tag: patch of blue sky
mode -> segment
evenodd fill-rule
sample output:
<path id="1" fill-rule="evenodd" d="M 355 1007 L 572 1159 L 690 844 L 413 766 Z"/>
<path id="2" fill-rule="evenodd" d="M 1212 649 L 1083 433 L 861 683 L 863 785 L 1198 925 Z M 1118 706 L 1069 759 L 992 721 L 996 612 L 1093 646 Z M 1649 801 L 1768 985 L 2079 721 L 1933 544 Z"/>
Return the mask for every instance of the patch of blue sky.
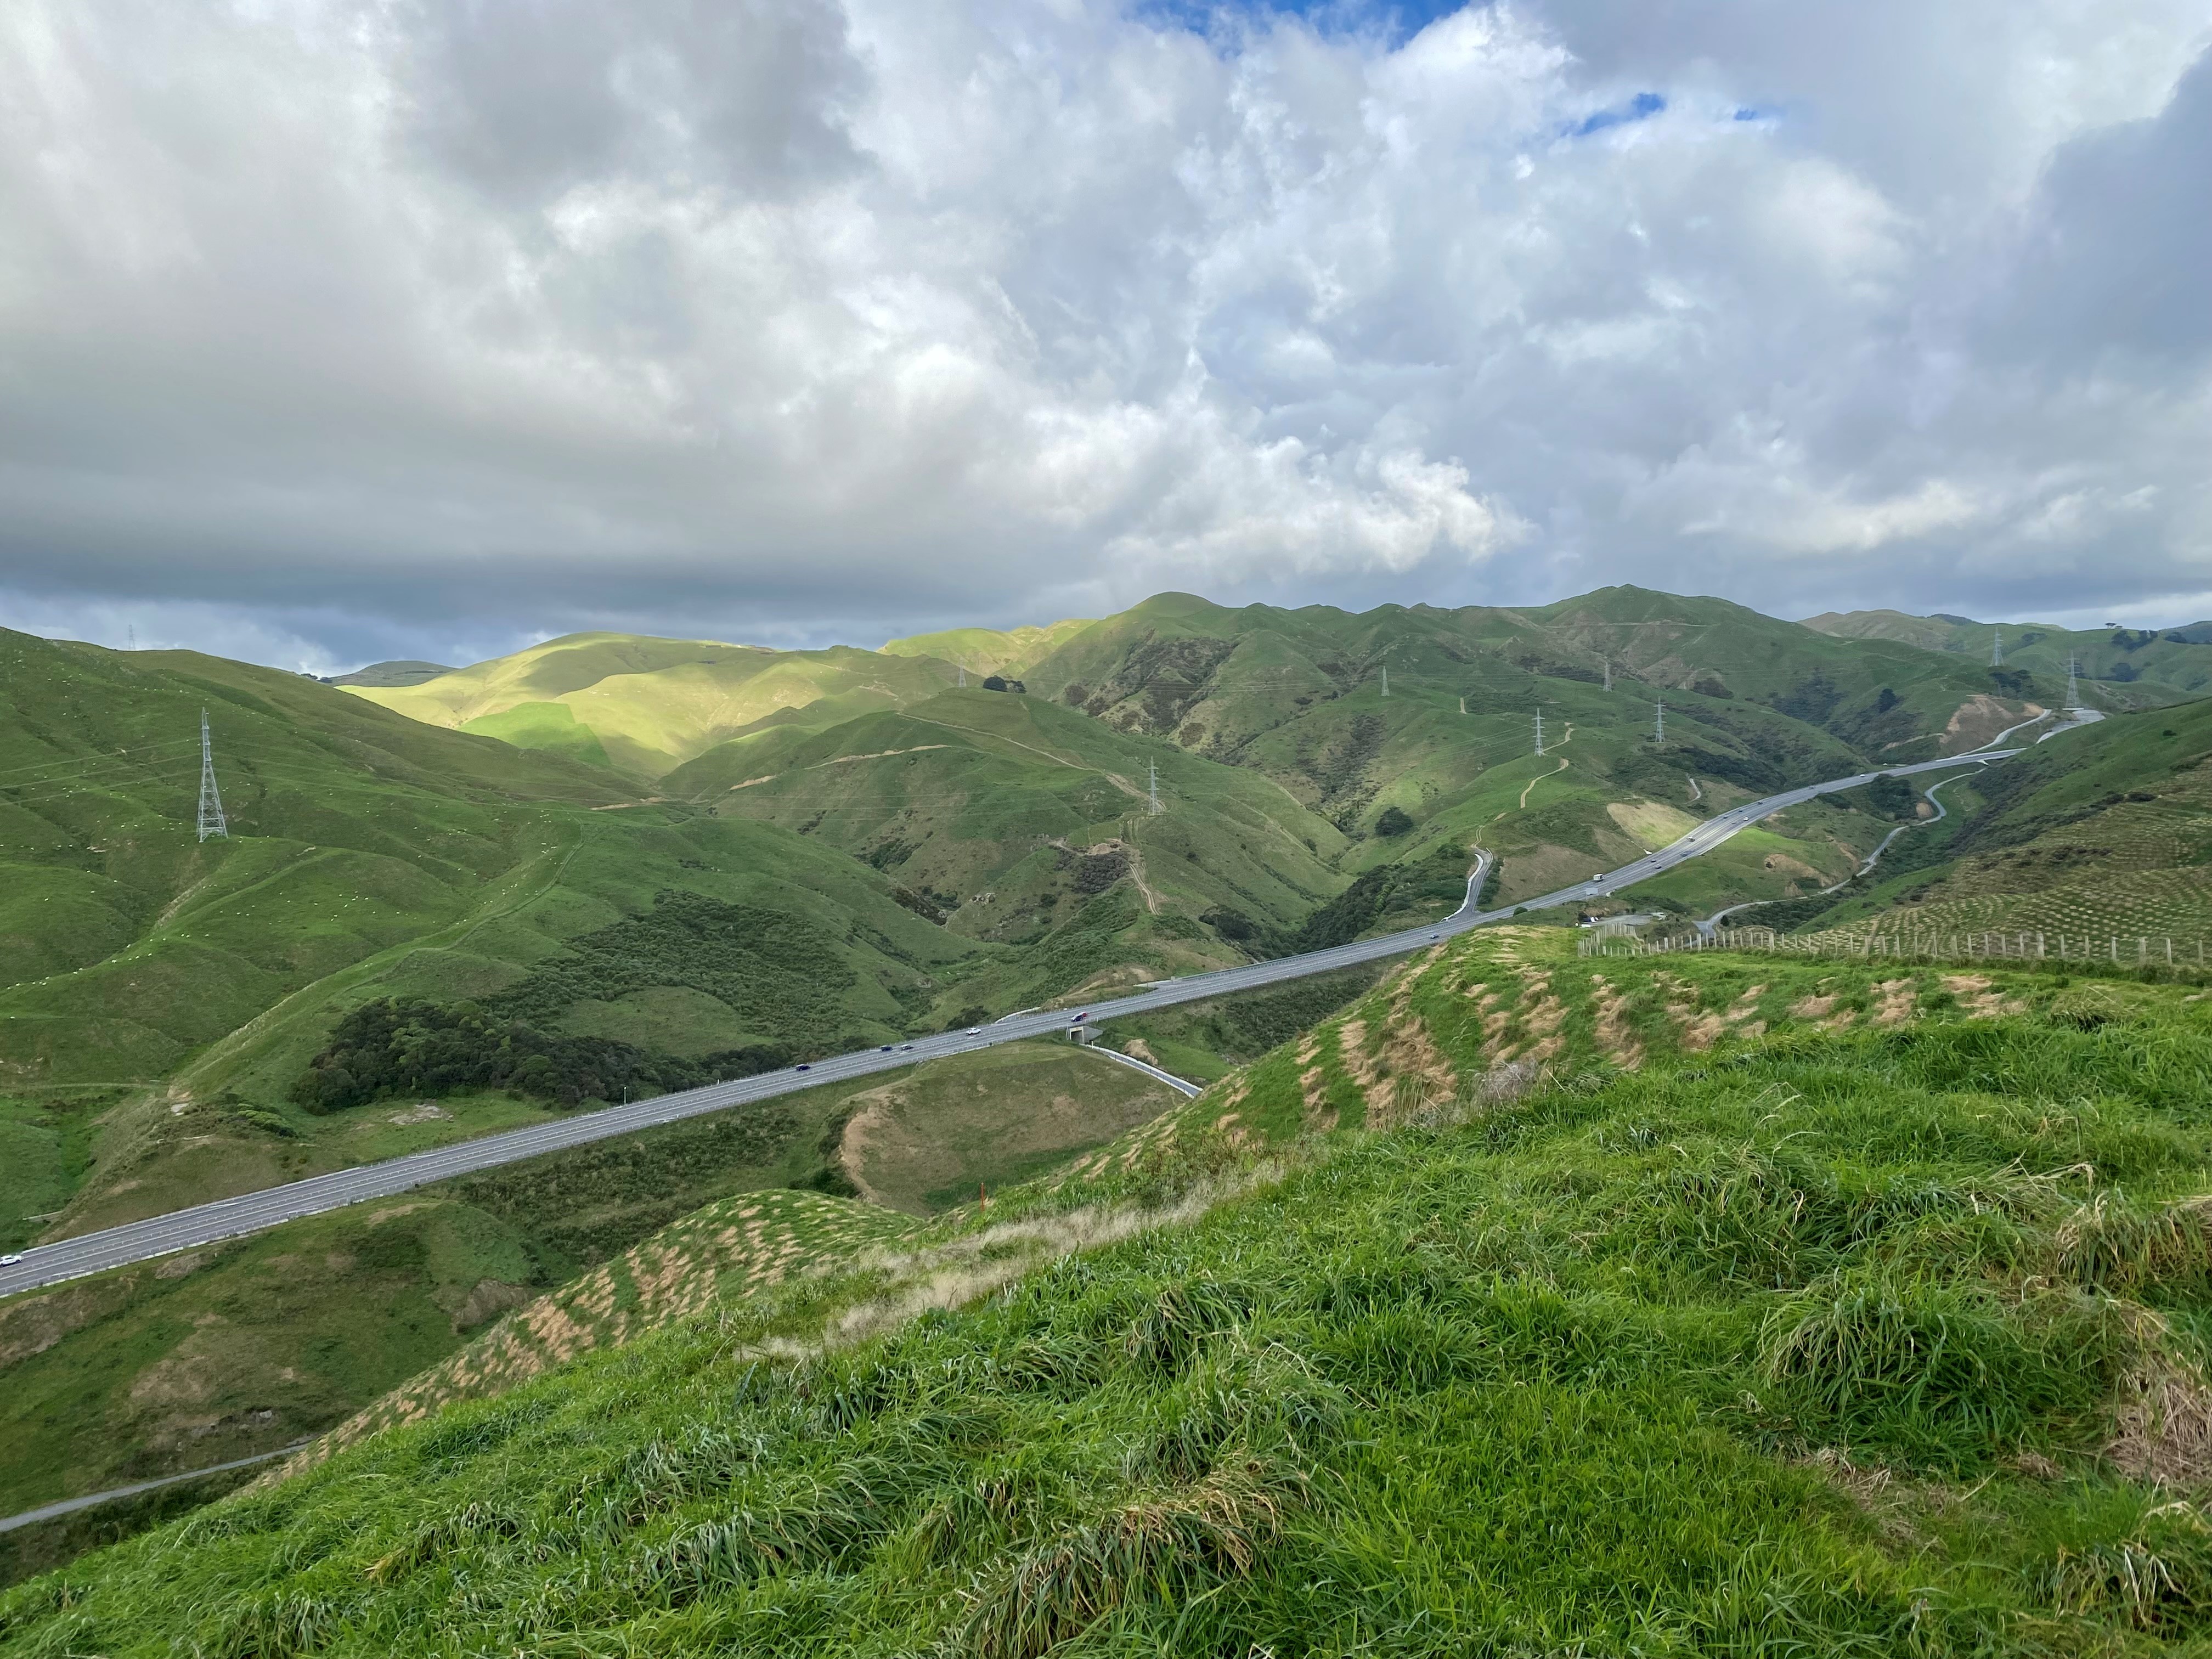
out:
<path id="1" fill-rule="evenodd" d="M 1587 137 L 1608 129 L 1644 121 L 1666 111 L 1668 100 L 1662 94 L 1646 91 L 1638 94 L 1626 103 L 1595 112 L 1566 129 L 1570 137 Z"/>
<path id="2" fill-rule="evenodd" d="M 1155 27 L 1180 28 L 1210 37 L 1220 29 L 1285 17 L 1296 17 L 1325 35 L 1382 36 L 1395 47 L 1438 19 L 1463 9 L 1466 0 L 1133 0 L 1132 14 Z"/>

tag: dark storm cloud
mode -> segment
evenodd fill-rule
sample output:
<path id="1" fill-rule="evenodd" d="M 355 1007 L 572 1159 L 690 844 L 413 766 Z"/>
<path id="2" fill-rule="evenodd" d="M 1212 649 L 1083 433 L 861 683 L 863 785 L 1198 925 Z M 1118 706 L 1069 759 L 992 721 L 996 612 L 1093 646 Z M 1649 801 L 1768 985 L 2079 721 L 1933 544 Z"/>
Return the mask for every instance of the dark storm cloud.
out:
<path id="1" fill-rule="evenodd" d="M 2161 380 L 2187 380 L 2201 372 L 2212 332 L 2212 56 L 2197 59 L 2158 115 L 2082 136 L 2057 150 L 2037 192 L 2021 263 L 2001 318 L 2014 345 L 2058 365 L 2076 368 L 2112 352 L 2133 360 L 2125 368 Z"/>
<path id="2" fill-rule="evenodd" d="M 181 7 L 13 7 L 0 40 L 0 622 L 324 665 L 376 653 L 453 659 L 586 625 L 796 641 L 1103 610 L 1164 586 L 1283 600 L 1528 599 L 1629 579 L 1802 612 L 1832 606 L 2212 613 L 2206 308 L 2207 28 L 2201 5 L 1583 1 L 1455 12 L 1410 33 L 1332 3 L 1309 22 L 1260 10 L 781 0 Z"/>

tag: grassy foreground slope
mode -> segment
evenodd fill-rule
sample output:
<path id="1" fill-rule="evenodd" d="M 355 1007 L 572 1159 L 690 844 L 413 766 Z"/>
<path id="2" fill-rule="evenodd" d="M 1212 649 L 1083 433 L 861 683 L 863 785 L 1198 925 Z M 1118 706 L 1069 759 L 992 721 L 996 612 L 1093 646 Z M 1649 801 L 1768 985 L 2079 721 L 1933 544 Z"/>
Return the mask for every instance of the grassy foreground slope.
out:
<path id="1" fill-rule="evenodd" d="M 48 1653 L 903 1652 L 2143 1654 L 2199 1650 L 2212 1619 L 2212 1544 L 2182 1487 L 2212 1473 L 2203 1347 L 2212 1259 L 2200 1198 L 2212 1176 L 2212 1030 L 2175 988 L 1885 971 L 1743 958 L 1578 963 L 1534 933 L 1461 943 L 1378 990 L 1312 1039 L 1345 1055 L 1330 1132 L 1258 1156 L 1237 1144 L 1243 1116 L 1304 1113 L 1303 1043 L 1224 1085 L 1206 1133 L 997 1213 L 721 1301 L 508 1393 L 398 1428 L 0 1598 L 0 1642 Z M 1548 1078 L 1500 1069 L 1546 1054 Z"/>
<path id="2" fill-rule="evenodd" d="M 456 1376 L 521 1380 L 562 1356 L 534 1336 L 560 1325 L 585 1334 L 570 1353 L 670 1316 L 675 1285 L 747 1282 L 702 1217 L 811 1203 L 849 1221 L 837 1235 L 886 1239 L 908 1228 L 903 1214 L 791 1191 L 811 1185 L 861 1192 L 917 1212 L 1010 1183 L 1153 1117 L 1178 1097 L 1144 1075 L 1065 1043 L 1018 1043 L 864 1082 L 818 1089 L 455 1181 L 0 1302 L 0 1514 L 284 1446 L 343 1423 L 405 1382 L 386 1411 L 448 1397 Z"/>
<path id="3" fill-rule="evenodd" d="M 2029 670 L 2045 678 L 2063 678 L 2069 657 L 2076 660 L 2088 706 L 2112 712 L 2152 708 L 2173 700 L 2174 693 L 2194 698 L 2212 690 L 2212 635 L 2201 622 L 2183 629 L 2070 629 L 2038 623 L 1984 623 L 1946 616 L 1917 617 L 1891 610 L 1825 614 L 1805 619 L 1803 626 L 1842 639 L 1893 641 L 1984 663 L 1990 660 L 1994 637 L 2001 636 L 2005 665 Z"/>

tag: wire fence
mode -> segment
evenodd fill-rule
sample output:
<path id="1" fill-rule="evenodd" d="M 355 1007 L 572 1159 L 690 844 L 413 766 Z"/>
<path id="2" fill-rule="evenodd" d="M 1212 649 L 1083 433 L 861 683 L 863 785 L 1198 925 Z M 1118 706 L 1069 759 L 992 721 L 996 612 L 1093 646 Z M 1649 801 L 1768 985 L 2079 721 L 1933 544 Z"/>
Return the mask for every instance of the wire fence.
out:
<path id="1" fill-rule="evenodd" d="M 1753 951 L 1823 957 L 1972 960 L 2055 961 L 2132 968 L 2155 966 L 2212 968 L 2203 939 L 2144 935 L 2098 935 L 2038 931 L 1935 932 L 1913 930 L 1791 936 L 1770 928 L 1716 929 L 1715 933 L 1645 940 L 1620 933 L 1584 936 L 1577 945 L 1582 957 L 1625 957 L 1719 951 Z"/>

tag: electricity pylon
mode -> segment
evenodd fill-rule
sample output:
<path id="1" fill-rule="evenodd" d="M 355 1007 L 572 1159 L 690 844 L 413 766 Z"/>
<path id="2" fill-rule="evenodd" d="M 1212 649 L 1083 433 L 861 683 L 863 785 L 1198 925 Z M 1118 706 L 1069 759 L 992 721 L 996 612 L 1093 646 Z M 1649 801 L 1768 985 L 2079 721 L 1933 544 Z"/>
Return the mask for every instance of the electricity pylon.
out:
<path id="1" fill-rule="evenodd" d="M 202 775 L 198 813 L 198 840 L 202 842 L 211 837 L 228 839 L 227 821 L 221 801 L 212 762 L 211 742 L 207 714 L 204 708 L 201 725 Z"/>
<path id="2" fill-rule="evenodd" d="M 1149 786 L 1148 789 L 1150 811 L 1152 815 L 1158 815 L 1162 811 L 1158 792 L 1157 765 L 1155 761 L 1150 764 Z"/>
<path id="3" fill-rule="evenodd" d="M 1387 665 L 1380 670 L 1381 678 L 1381 696 L 1387 699 L 1389 695 Z"/>
<path id="4" fill-rule="evenodd" d="M 1541 757 L 1544 753 L 1543 731 L 1542 717 L 1540 711 L 1534 717 L 1535 743 L 1534 752 L 1537 757 Z"/>
<path id="5" fill-rule="evenodd" d="M 2002 661 L 2002 629 L 1993 629 L 1991 667 L 2001 666 Z"/>
<path id="6" fill-rule="evenodd" d="M 2066 699 L 2066 708 L 2070 710 L 2080 708 L 2077 686 L 2078 667 L 2078 656 L 2069 655 L 2068 668 L 2069 678 Z"/>
<path id="7" fill-rule="evenodd" d="M 1609 659 L 1601 659 L 1603 675 L 1603 690 L 1608 693 L 1613 690 L 1611 667 Z"/>
<path id="8" fill-rule="evenodd" d="M 1663 701 L 1660 701 L 1656 703 L 1655 720 L 1655 747 L 1663 747 L 1664 735 L 1663 714 L 1664 711 Z"/>

